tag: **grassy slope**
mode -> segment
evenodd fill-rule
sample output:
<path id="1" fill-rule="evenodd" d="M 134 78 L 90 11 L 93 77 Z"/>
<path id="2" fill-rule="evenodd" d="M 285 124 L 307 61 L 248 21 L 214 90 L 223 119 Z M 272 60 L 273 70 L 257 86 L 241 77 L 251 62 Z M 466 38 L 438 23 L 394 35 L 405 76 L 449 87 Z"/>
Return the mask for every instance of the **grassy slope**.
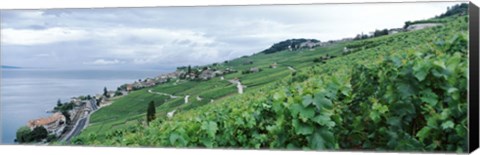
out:
<path id="1" fill-rule="evenodd" d="M 245 92 L 251 91 L 273 82 L 277 81 L 286 77 L 292 72 L 286 66 L 292 66 L 295 68 L 303 68 L 314 64 L 313 59 L 327 54 L 332 55 L 338 55 L 345 45 L 337 44 L 332 46 L 318 48 L 312 51 L 306 50 L 291 52 L 279 52 L 271 54 L 256 54 L 250 57 L 234 59 L 225 64 L 221 64 L 220 68 L 230 67 L 240 71 L 248 69 L 252 67 L 259 67 L 263 70 L 257 73 L 247 74 L 236 73 L 226 75 L 225 80 L 221 80 L 218 77 L 207 81 L 182 81 L 177 85 L 173 85 L 173 82 L 135 91 L 128 95 L 115 100 L 112 105 L 105 107 L 94 113 L 91 117 L 90 124 L 81 134 L 98 133 L 103 133 L 113 129 L 122 128 L 129 124 L 144 120 L 148 102 L 153 100 L 156 104 L 157 118 L 164 118 L 166 113 L 175 109 L 180 112 L 210 103 L 210 98 L 217 102 L 223 98 L 237 95 L 236 86 L 228 82 L 227 79 L 239 78 L 246 87 Z M 185 105 L 183 97 L 172 99 L 166 96 L 162 95 L 147 93 L 149 88 L 156 92 L 160 92 L 182 96 L 189 95 L 191 103 Z M 275 62 L 279 65 L 274 69 L 268 67 Z M 196 101 L 196 96 L 201 96 L 203 101 Z M 244 66 L 244 62 L 251 61 L 255 62 Z"/>

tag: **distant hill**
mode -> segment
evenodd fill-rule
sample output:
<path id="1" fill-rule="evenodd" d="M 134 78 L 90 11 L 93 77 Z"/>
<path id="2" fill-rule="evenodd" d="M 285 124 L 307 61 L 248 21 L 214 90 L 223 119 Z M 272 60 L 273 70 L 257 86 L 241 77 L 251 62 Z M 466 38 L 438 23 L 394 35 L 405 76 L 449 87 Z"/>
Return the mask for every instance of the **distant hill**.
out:
<path id="1" fill-rule="evenodd" d="M 19 69 L 22 67 L 12 66 L 2 65 L 1 68 L 4 69 Z"/>
<path id="2" fill-rule="evenodd" d="M 463 15 L 467 14 L 468 10 L 468 4 L 466 3 L 461 3 L 463 4 L 458 4 L 451 7 L 448 7 L 447 11 L 443 14 L 439 16 L 440 18 L 456 15 Z"/>
<path id="3" fill-rule="evenodd" d="M 463 16 L 467 14 L 468 10 L 468 3 L 461 3 L 463 4 L 458 4 L 451 7 L 448 7 L 446 12 L 441 14 L 441 15 L 426 20 L 410 21 L 406 21 L 403 28 L 406 29 L 411 25 L 429 23 L 445 23 L 449 21 L 448 17 L 457 16 Z"/>
<path id="4" fill-rule="evenodd" d="M 279 42 L 280 43 L 276 43 L 269 48 L 261 52 L 262 53 L 268 54 L 290 49 L 291 50 L 299 49 L 308 46 L 314 46 L 319 45 L 320 41 L 315 39 L 305 39 L 301 38 L 303 39 L 291 39 Z"/>

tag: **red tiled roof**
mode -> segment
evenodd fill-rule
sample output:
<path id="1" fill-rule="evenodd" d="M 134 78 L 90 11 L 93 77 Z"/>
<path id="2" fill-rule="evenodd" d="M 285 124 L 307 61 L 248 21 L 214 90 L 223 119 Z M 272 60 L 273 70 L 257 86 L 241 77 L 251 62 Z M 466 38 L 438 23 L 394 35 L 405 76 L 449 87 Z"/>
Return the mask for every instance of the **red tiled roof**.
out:
<path id="1" fill-rule="evenodd" d="M 60 119 L 64 120 L 65 118 L 66 117 L 59 112 L 58 112 L 56 113 L 55 113 L 51 116 L 47 118 L 43 118 L 32 120 L 29 121 L 27 125 L 31 128 L 33 127 L 47 125 L 55 122 L 59 120 Z"/>

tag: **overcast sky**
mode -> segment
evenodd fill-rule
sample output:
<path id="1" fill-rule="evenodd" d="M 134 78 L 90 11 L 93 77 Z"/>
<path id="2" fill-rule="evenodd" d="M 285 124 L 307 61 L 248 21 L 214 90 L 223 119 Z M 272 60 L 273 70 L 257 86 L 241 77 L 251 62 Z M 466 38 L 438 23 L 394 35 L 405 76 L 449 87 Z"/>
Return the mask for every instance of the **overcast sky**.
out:
<path id="1" fill-rule="evenodd" d="M 66 69 L 172 69 L 178 66 L 189 65 L 199 65 L 222 61 L 256 53 L 280 41 L 293 38 L 310 38 L 325 41 L 353 37 L 357 34 L 370 32 L 377 29 L 402 27 L 405 21 L 430 18 L 445 12 L 447 7 L 458 3 L 447 2 L 437 3 L 429 3 L 356 4 L 293 5 L 261 6 L 183 7 L 83 9 L 27 10 L 1 10 L 1 64 L 5 65 L 25 67 L 40 67 Z"/>

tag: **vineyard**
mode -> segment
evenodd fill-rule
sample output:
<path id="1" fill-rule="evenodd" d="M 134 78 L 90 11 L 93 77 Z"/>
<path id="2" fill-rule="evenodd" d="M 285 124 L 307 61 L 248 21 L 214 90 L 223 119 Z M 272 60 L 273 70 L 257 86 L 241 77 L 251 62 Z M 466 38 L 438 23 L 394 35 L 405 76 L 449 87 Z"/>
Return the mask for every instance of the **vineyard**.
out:
<path id="1" fill-rule="evenodd" d="M 410 32 L 405 32 L 368 39 L 330 45 L 314 51 L 305 50 L 301 58 L 293 56 L 284 59 L 298 59 L 298 63 L 308 59 L 308 63 L 295 66 L 298 71 L 292 72 L 287 70 L 278 74 L 274 80 L 263 79 L 263 83 L 242 94 L 229 95 L 225 94 L 218 95 L 223 98 L 215 102 L 187 108 L 170 119 L 163 116 L 168 110 L 158 107 L 162 114 L 148 126 L 140 122 L 129 123 L 118 129 L 104 129 L 100 132 L 89 132 L 89 128 L 71 142 L 76 145 L 115 146 L 131 146 L 237 148 L 315 150 L 361 150 L 466 152 L 468 144 L 467 137 L 468 132 L 467 128 L 468 36 L 468 23 L 467 16 L 456 16 L 447 18 L 444 25 Z M 327 54 L 336 56 L 321 63 L 313 62 L 314 58 L 325 55 L 329 48 L 337 49 Z M 287 50 L 270 55 L 260 54 L 250 57 L 270 57 L 286 55 Z M 354 50 L 347 53 L 340 51 L 344 46 Z M 136 118 L 144 118 L 145 113 L 135 112 Z M 258 79 L 264 76 L 246 75 L 253 79 Z M 275 58 L 275 61 L 267 61 L 265 65 L 281 61 Z M 133 94 L 147 93 L 145 89 Z M 216 86 L 223 84 L 217 80 Z M 251 80 L 252 85 L 259 81 Z M 98 117 L 98 121 L 104 118 Z"/>

